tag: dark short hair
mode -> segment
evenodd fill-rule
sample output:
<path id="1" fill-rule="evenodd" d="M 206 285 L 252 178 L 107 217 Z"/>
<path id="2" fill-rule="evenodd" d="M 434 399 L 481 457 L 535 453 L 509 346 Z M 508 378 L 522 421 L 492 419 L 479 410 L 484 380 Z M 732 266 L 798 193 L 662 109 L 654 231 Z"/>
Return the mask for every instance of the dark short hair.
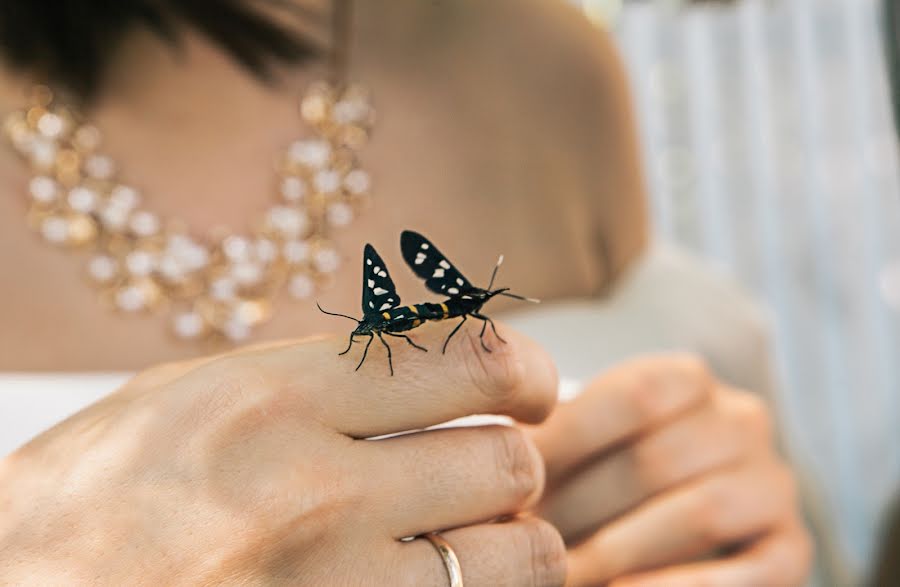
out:
<path id="1" fill-rule="evenodd" d="M 300 37 L 261 13 L 249 0 L 0 0 L 0 57 L 15 70 L 31 73 L 40 80 L 66 89 L 83 99 L 90 99 L 101 89 L 108 64 L 127 35 L 137 29 L 149 29 L 177 49 L 182 32 L 192 29 L 202 33 L 255 75 L 264 80 L 272 80 L 272 67 L 279 63 L 298 63 L 319 53 L 311 42 Z M 277 8 L 290 10 L 290 3 L 283 0 L 255 0 L 256 4 L 266 2 Z"/>

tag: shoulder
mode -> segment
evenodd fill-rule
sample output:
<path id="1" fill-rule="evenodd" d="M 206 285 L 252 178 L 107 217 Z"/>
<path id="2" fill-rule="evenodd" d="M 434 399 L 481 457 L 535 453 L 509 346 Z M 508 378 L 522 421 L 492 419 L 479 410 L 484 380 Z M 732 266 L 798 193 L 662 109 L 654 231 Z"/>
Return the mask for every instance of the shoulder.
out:
<path id="1" fill-rule="evenodd" d="M 418 0 L 392 0 L 386 3 L 360 3 L 359 8 L 356 55 L 364 60 L 370 56 L 386 67 L 414 64 L 437 73 L 489 73 L 492 80 L 525 84 L 542 84 L 548 81 L 570 81 L 579 83 L 578 89 L 597 89 L 620 82 L 622 72 L 614 44 L 606 31 L 591 25 L 581 12 L 563 0 L 433 0 L 429 2 Z M 571 87 L 562 87 L 562 93 L 570 94 Z"/>
<path id="2" fill-rule="evenodd" d="M 468 66 L 482 71 L 493 79 L 510 83 L 509 90 L 527 89 L 533 99 L 551 99 L 559 104 L 582 103 L 595 112 L 599 101 L 607 101 L 611 94 L 619 93 L 625 86 L 624 72 L 614 42 L 606 30 L 592 25 L 579 10 L 563 0 L 495 0 L 491 2 L 476 0 L 456 0 L 454 10 L 471 15 L 458 18 L 458 50 L 470 54 Z"/>
<path id="3" fill-rule="evenodd" d="M 516 95 L 507 98 L 523 105 L 520 124 L 528 125 L 562 157 L 561 164 L 570 170 L 568 194 L 551 193 L 546 196 L 558 200 L 566 197 L 573 199 L 572 206 L 583 211 L 585 257 L 593 260 L 595 289 L 601 290 L 612 284 L 645 250 L 648 240 L 648 212 L 635 113 L 627 71 L 613 38 L 608 31 L 592 24 L 569 3 L 556 0 L 499 0 L 490 3 L 493 31 L 483 30 L 484 54 L 492 56 L 494 73 L 506 72 Z"/>
<path id="4" fill-rule="evenodd" d="M 439 137 L 448 145 L 450 139 L 462 140 L 468 157 L 483 168 L 503 169 L 510 186 L 508 197 L 521 209 L 525 204 L 534 222 L 558 217 L 578 250 L 570 252 L 590 274 L 587 280 L 595 291 L 611 283 L 646 246 L 646 214 L 636 130 L 625 69 L 609 32 L 592 25 L 580 12 L 564 0 L 390 0 L 391 11 L 382 3 L 359 4 L 359 47 L 355 53 L 384 79 L 401 82 L 406 94 L 397 97 L 419 115 L 415 124 L 433 130 L 435 118 L 452 122 L 453 128 Z"/>

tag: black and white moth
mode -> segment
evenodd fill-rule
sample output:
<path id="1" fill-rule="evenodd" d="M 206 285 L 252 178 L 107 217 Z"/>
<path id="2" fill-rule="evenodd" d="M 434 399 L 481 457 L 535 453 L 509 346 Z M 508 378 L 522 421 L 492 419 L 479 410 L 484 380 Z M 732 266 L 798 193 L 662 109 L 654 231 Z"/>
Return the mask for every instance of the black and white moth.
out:
<path id="1" fill-rule="evenodd" d="M 393 375 L 392 357 L 391 348 L 383 337 L 387 336 L 405 339 L 413 347 L 423 351 L 428 350 L 418 345 L 406 335 L 400 333 L 408 331 L 421 325 L 429 316 L 420 316 L 420 311 L 429 314 L 433 311 L 424 304 L 409 306 L 400 306 L 401 299 L 391 278 L 385 263 L 371 244 L 367 244 L 364 249 L 363 262 L 363 278 L 361 302 L 363 315 L 361 320 L 345 315 L 326 311 L 319 306 L 320 311 L 326 314 L 348 318 L 357 322 L 357 326 L 350 335 L 348 346 L 340 355 L 348 353 L 356 341 L 356 336 L 368 336 L 369 340 L 356 370 L 360 369 L 366 358 L 370 346 L 376 335 L 387 350 L 390 374 Z"/>
<path id="2" fill-rule="evenodd" d="M 488 323 L 499 341 L 506 342 L 498 335 L 493 320 L 481 312 L 485 303 L 497 295 L 501 295 L 537 304 L 538 300 L 510 293 L 508 288 L 491 289 L 503 260 L 502 254 L 493 270 L 487 289 L 476 287 L 442 254 L 434 244 L 421 234 L 407 229 L 401 235 L 401 250 L 404 260 L 417 276 L 425 281 L 426 288 L 435 293 L 447 296 L 446 300 L 439 304 L 425 304 L 430 307 L 438 306 L 440 313 L 435 309 L 427 319 L 432 320 L 441 320 L 461 317 L 462 319 L 448 336 L 443 345 L 442 352 L 446 352 L 447 345 L 469 316 L 483 321 L 479 339 L 485 351 L 492 352 L 483 340 Z"/>

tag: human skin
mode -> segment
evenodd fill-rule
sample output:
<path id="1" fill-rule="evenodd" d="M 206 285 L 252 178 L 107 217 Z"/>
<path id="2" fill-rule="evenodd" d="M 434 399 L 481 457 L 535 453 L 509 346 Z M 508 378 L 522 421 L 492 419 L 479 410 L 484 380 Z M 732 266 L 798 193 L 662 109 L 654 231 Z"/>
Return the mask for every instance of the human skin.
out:
<path id="1" fill-rule="evenodd" d="M 355 360 L 337 355 L 345 341 L 335 336 L 276 344 L 209 359 L 161 366 L 139 375 L 120 390 L 55 427 L 0 462 L 0 583 L 14 585 L 239 585 L 439 585 L 446 581 L 445 569 L 434 547 L 423 539 L 403 543 L 399 539 L 448 528 L 444 535 L 465 563 L 464 578 L 469 585 L 563 585 L 566 549 L 553 526 L 533 516 L 515 516 L 538 501 L 543 485 L 543 463 L 533 443 L 516 427 L 499 426 L 433 430 L 369 441 L 365 438 L 418 429 L 477 412 L 503 413 L 532 424 L 541 421 L 553 407 L 557 382 L 554 364 L 537 344 L 507 329 L 507 343 L 490 354 L 478 352 L 477 333 L 465 332 L 445 357 L 405 347 L 395 349 L 396 377 L 377 361 L 367 364 L 366 377 L 354 371 Z M 438 348 L 444 331 L 428 326 L 417 337 L 425 345 Z M 498 524 L 489 521 L 514 516 Z"/>
<path id="2" fill-rule="evenodd" d="M 773 446 L 771 419 L 759 396 L 722 384 L 696 356 L 678 355 L 646 356 L 618 366 L 594 379 L 574 402 L 559 406 L 547 421 L 531 432 L 547 463 L 547 490 L 536 511 L 559 529 L 570 548 L 568 586 L 604 585 L 619 587 L 692 587 L 697 585 L 786 587 L 803 584 L 811 563 L 811 542 L 799 517 L 794 477 Z"/>
<path id="3" fill-rule="evenodd" d="M 380 117 L 372 141 L 361 156 L 375 179 L 375 206 L 336 238 L 348 264 L 326 294 L 329 308 L 348 311 L 359 304 L 358 250 L 369 240 L 389 259 L 402 229 L 416 228 L 452 250 L 454 262 L 471 274 L 482 266 L 486 277 L 498 252 L 507 253 L 500 282 L 547 301 L 600 295 L 639 257 L 647 242 L 647 216 L 633 116 L 624 72 L 608 37 L 590 27 L 560 1 L 520 0 L 431 2 L 393 0 L 387 3 L 359 2 L 352 76 L 371 85 Z M 640 572 L 678 573 L 689 582 L 714 572 L 709 584 L 732 587 L 728 569 L 747 569 L 751 580 L 783 558 L 805 569 L 809 551 L 783 471 L 771 440 L 749 428 L 729 426 L 746 395 L 718 383 L 708 374 L 697 381 L 696 402 L 663 418 L 636 419 L 626 432 L 615 432 L 632 404 L 651 412 L 656 390 L 681 372 L 662 357 L 618 368 L 619 378 L 653 382 L 628 387 L 628 395 L 602 375 L 573 405 L 561 406 L 537 439 L 552 479 L 538 511 L 558 524 L 571 545 L 571 581 L 636 580 Z M 295 97 L 322 72 L 314 67 L 293 72 L 276 88 L 261 86 L 199 37 L 190 37 L 177 58 L 149 35 L 137 34 L 126 45 L 111 71 L 110 84 L 89 114 L 104 130 L 109 150 L 162 215 L 183 218 L 199 232 L 221 223 L 239 229 L 271 200 L 273 156 L 298 134 Z M 84 282 L 78 257 L 46 247 L 25 225 L 23 197 L 28 173 L 7 149 L 0 151 L 0 221 L 0 265 L 4 270 L 0 314 L 0 369 L 69 370 L 134 369 L 222 350 L 208 347 L 187 348 L 167 338 L 159 318 L 123 318 L 108 311 Z M 735 534 L 700 532 L 681 537 L 691 548 L 676 554 L 651 539 L 670 532 L 670 518 L 645 515 L 653 503 L 694 523 L 699 506 L 709 507 L 709 519 L 729 520 L 731 503 L 745 504 L 743 487 L 759 488 L 780 515 L 748 506 L 746 525 L 761 529 L 737 550 Z M 260 332 L 263 339 L 280 338 L 335 330 L 335 322 L 312 308 L 279 299 L 276 318 Z M 0 84 L 0 111 L 20 106 L 23 79 L 6 71 Z M 593 434 L 574 438 L 556 421 L 575 411 L 594 423 Z M 646 439 L 657 437 L 656 451 L 677 456 L 668 459 L 628 461 Z M 589 529 L 571 527 L 570 512 L 584 509 L 583 493 L 590 495 Z M 710 454 L 722 433 L 739 435 L 733 455 Z M 423 290 L 406 271 L 392 272 L 400 292 Z M 704 491 L 708 479 L 722 499 L 693 501 L 677 497 Z M 580 468 L 590 461 L 599 471 L 578 483 L 568 467 Z M 310 24 L 308 33 L 327 42 L 324 20 Z M 741 463 L 742 483 L 735 482 L 724 462 Z M 668 477 L 654 470 L 683 463 Z M 68 429 L 73 447 L 82 442 L 77 432 Z M 624 470 L 624 475 L 609 483 L 610 470 Z M 766 420 L 766 409 L 756 402 L 757 417 Z M 667 587 L 675 575 L 656 575 Z"/>

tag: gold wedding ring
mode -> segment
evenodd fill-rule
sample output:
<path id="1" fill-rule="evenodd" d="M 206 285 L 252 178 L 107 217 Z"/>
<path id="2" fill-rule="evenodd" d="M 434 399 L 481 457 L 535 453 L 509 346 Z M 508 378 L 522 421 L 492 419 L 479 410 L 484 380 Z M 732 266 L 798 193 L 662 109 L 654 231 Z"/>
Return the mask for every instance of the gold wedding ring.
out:
<path id="1" fill-rule="evenodd" d="M 462 573 L 458 558 L 449 543 L 438 534 L 434 532 L 424 534 L 420 537 L 428 540 L 433 545 L 440 555 L 446 570 L 450 583 L 450 587 L 463 587 Z"/>

